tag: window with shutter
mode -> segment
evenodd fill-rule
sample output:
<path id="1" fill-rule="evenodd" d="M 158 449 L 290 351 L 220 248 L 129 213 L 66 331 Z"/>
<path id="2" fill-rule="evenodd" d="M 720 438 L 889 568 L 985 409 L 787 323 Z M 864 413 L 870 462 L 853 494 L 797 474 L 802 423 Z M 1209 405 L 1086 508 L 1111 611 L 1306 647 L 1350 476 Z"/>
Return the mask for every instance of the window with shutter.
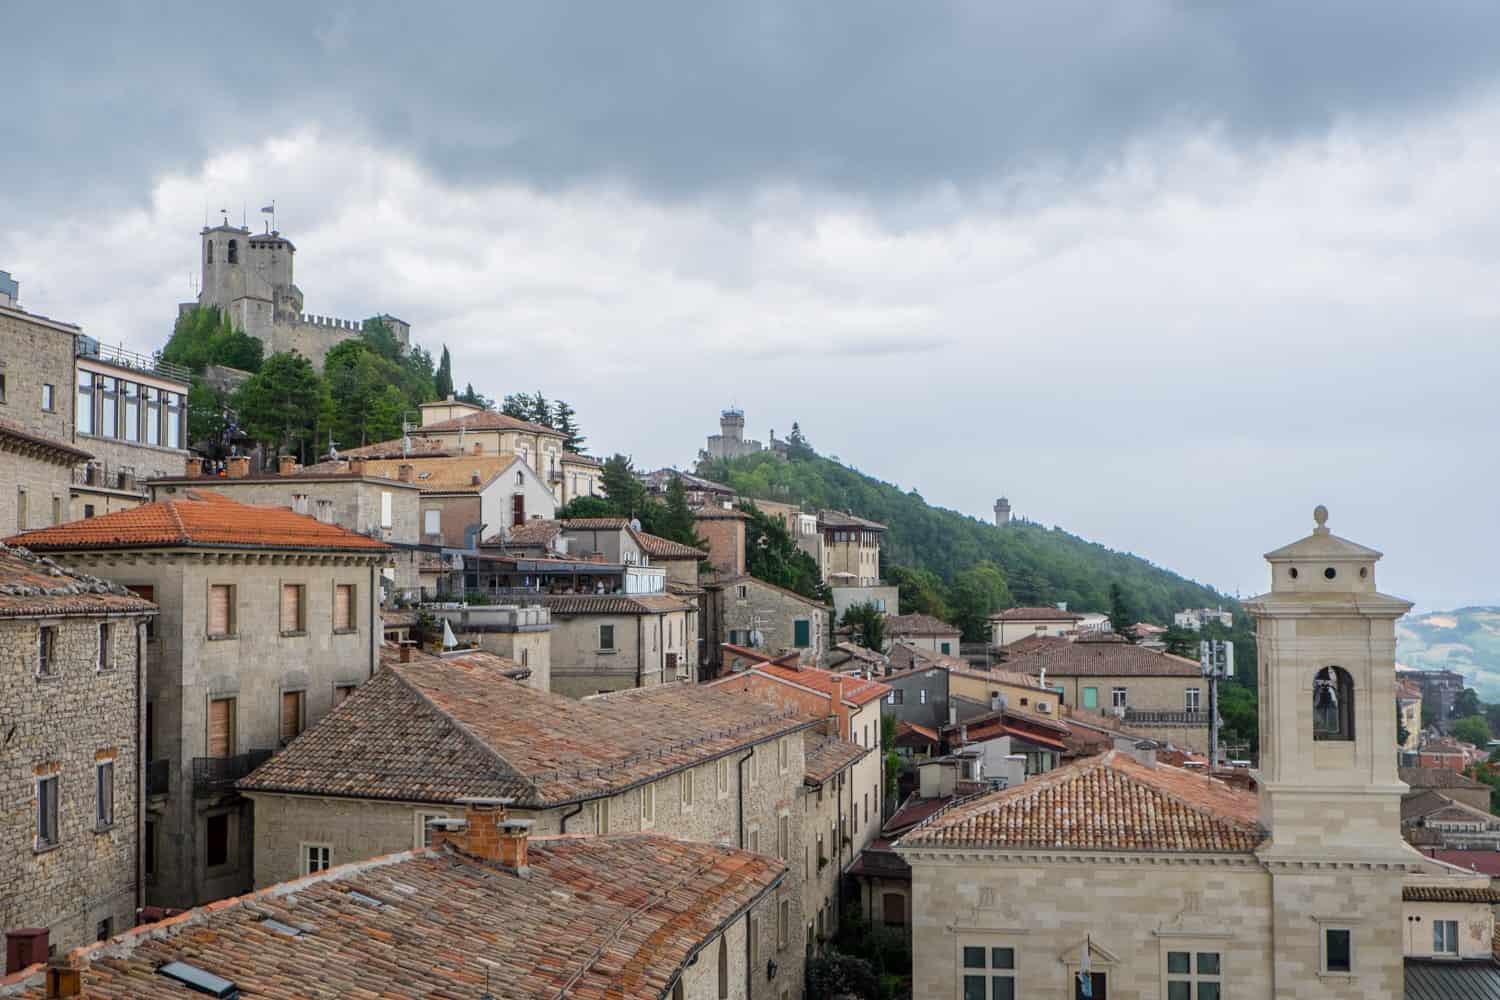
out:
<path id="1" fill-rule="evenodd" d="M 280 621 L 280 629 L 282 633 L 295 633 L 304 631 L 303 586 L 296 584 L 283 584 L 281 590 Z"/>
<path id="2" fill-rule="evenodd" d="M 281 701 L 280 740 L 282 744 L 288 743 L 301 733 L 303 728 L 304 691 L 283 692 Z"/>
<path id="3" fill-rule="evenodd" d="M 208 632 L 209 637 L 226 637 L 233 634 L 233 587 L 229 585 L 212 585 L 209 589 Z"/>
<path id="4" fill-rule="evenodd" d="M 99 762 L 96 766 L 96 829 L 104 829 L 114 824 L 114 764 L 112 760 Z"/>
<path id="5" fill-rule="evenodd" d="M 355 586 L 342 584 L 335 587 L 333 625 L 335 631 L 346 632 L 353 631 L 355 627 L 353 614 Z"/>
<path id="6" fill-rule="evenodd" d="M 235 698 L 213 699 L 209 707 L 208 756 L 221 758 L 233 755 L 234 743 Z"/>

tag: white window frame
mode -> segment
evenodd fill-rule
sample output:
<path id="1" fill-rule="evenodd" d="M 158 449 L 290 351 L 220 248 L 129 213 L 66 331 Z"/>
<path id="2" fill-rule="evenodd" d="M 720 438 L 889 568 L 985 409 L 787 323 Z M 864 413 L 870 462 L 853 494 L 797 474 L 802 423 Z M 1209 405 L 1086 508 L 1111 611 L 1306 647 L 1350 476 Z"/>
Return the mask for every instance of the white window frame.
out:
<path id="1" fill-rule="evenodd" d="M 302 842 L 299 846 L 299 866 L 301 875 L 305 876 L 329 870 L 332 866 L 331 859 L 331 844 L 319 842 Z"/>
<path id="2" fill-rule="evenodd" d="M 998 978 L 1010 980 L 1012 997 L 1019 998 L 1023 996 L 1020 987 L 1018 960 L 1022 950 L 1018 942 L 1005 937 L 965 935 L 959 938 L 955 955 L 956 973 L 955 980 L 956 1000 L 965 1000 L 965 976 L 980 976 L 983 980 L 985 1000 L 993 1000 L 993 980 Z M 982 954 L 982 966 L 966 966 L 966 952 L 967 948 L 978 948 Z M 994 964 L 996 951 L 1010 951 L 1009 967 Z M 1071 983 L 1068 991 L 1071 996 L 1072 990 Z"/>
<path id="3" fill-rule="evenodd" d="M 423 511 L 423 534 L 428 536 L 441 534 L 441 511 L 435 508 L 429 508 Z"/>
<path id="4" fill-rule="evenodd" d="M 1450 955 L 1455 957 L 1459 956 L 1459 921 L 1455 919 L 1438 919 L 1431 921 L 1434 933 L 1433 954 L 1438 955 Z M 1440 945 L 1437 939 L 1442 935 L 1446 940 Z M 1445 929 L 1451 930 L 1451 934 L 1445 933 Z M 1446 947 L 1450 942 L 1452 947 Z"/>
<path id="5" fill-rule="evenodd" d="M 413 848 L 420 850 L 429 846 L 428 837 L 428 822 L 434 820 L 452 818 L 450 812 L 439 810 L 417 810 L 414 815 L 414 829 Z"/>
<path id="6" fill-rule="evenodd" d="M 640 816 L 642 829 L 655 824 L 656 807 L 656 791 L 654 783 L 649 783 L 641 786 L 640 793 Z"/>
<path id="7" fill-rule="evenodd" d="M 1226 978 L 1225 974 L 1226 942 L 1221 940 L 1201 940 L 1190 938 L 1172 937 L 1162 940 L 1160 973 L 1167 1000 L 1170 1000 L 1170 989 L 1173 984 L 1187 984 L 1190 1000 L 1197 998 L 1199 984 L 1218 984 L 1221 998 L 1225 996 Z M 1170 966 L 1172 953 L 1187 954 L 1188 968 L 1186 972 L 1172 972 Z M 1200 955 L 1215 955 L 1218 970 L 1212 973 L 1200 971 Z"/>
<path id="8" fill-rule="evenodd" d="M 35 677 L 57 677 L 58 646 L 61 635 L 60 625 L 54 622 L 44 622 L 39 625 L 36 649 L 36 666 Z M 49 644 L 48 636 L 52 637 Z"/>
<path id="9" fill-rule="evenodd" d="M 722 757 L 717 761 L 716 778 L 717 797 L 722 799 L 728 796 L 730 789 L 730 758 Z"/>
<path id="10" fill-rule="evenodd" d="M 1128 687 L 1115 686 L 1111 688 L 1111 705 L 1112 709 L 1123 709 L 1128 708 Z"/>
<path id="11" fill-rule="evenodd" d="M 1190 712 L 1196 712 L 1201 711 L 1201 688 L 1194 686 L 1185 688 L 1184 700 L 1185 704 L 1185 711 Z"/>
<path id="12" fill-rule="evenodd" d="M 615 640 L 615 626 L 611 623 L 602 623 L 597 626 L 598 633 L 597 637 L 598 643 L 596 647 L 597 651 L 616 651 Z M 609 628 L 609 645 L 604 645 L 604 630 Z"/>
<path id="13" fill-rule="evenodd" d="M 693 810 L 695 794 L 693 771 L 690 767 L 680 773 L 680 802 L 682 811 L 687 812 Z"/>

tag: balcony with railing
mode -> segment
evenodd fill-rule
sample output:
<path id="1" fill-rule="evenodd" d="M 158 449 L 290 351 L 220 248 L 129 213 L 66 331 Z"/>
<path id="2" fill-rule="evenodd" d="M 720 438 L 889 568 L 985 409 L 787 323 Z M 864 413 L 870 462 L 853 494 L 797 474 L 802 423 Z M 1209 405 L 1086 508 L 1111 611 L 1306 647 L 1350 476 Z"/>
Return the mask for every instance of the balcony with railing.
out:
<path id="1" fill-rule="evenodd" d="M 137 473 L 134 466 L 108 462 L 102 459 L 94 459 L 82 465 L 75 466 L 72 471 L 73 484 L 79 486 L 122 491 L 145 496 L 146 490 L 137 478 Z"/>
<path id="2" fill-rule="evenodd" d="M 193 791 L 195 797 L 206 797 L 232 791 L 235 783 L 246 776 L 273 756 L 274 751 L 269 749 L 255 749 L 246 753 L 223 757 L 196 757 L 192 759 Z"/>
<path id="3" fill-rule="evenodd" d="M 1205 711 L 1163 711 L 1126 708 L 1121 720 L 1128 725 L 1202 727 L 1209 725 L 1209 714 Z"/>
<path id="4" fill-rule="evenodd" d="M 76 356 L 95 360 L 116 366 L 151 373 L 184 383 L 191 383 L 192 371 L 186 367 L 162 360 L 158 355 L 147 355 L 127 350 L 121 346 L 105 345 L 90 337 L 78 336 L 75 343 Z"/>

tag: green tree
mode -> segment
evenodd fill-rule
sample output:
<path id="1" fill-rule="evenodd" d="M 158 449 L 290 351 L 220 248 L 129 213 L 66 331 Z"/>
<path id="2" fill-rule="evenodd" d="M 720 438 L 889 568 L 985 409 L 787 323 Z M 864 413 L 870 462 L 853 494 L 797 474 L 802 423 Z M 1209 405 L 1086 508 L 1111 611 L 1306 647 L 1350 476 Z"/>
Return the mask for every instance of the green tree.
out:
<path id="1" fill-rule="evenodd" d="M 900 609 L 905 613 L 919 613 L 931 615 L 942 620 L 948 620 L 949 614 L 943 581 L 931 571 L 909 566 L 890 566 L 885 572 L 884 577 L 888 582 L 898 587 Z"/>
<path id="2" fill-rule="evenodd" d="M 1196 660 L 1199 656 L 1199 645 L 1200 639 L 1197 633 L 1174 624 L 1168 626 L 1162 636 L 1166 646 L 1166 652 L 1174 655 Z"/>
<path id="3" fill-rule="evenodd" d="M 668 484 L 664 503 L 654 514 L 654 533 L 678 542 L 706 550 L 709 544 L 696 533 L 696 518 L 688 505 L 686 492 L 679 476 L 674 475 Z"/>
<path id="4" fill-rule="evenodd" d="M 1109 600 L 1110 604 L 1109 617 L 1112 629 L 1116 634 L 1130 642 L 1135 642 L 1134 617 L 1126 597 L 1124 589 L 1118 582 L 1112 582 L 1109 589 Z"/>
<path id="5" fill-rule="evenodd" d="M 965 641 L 976 642 L 985 641 L 989 635 L 988 615 L 1011 605 L 1012 599 L 1004 574 L 994 563 L 982 562 L 964 569 L 956 576 L 950 591 L 950 604 L 953 614 L 953 621 L 960 629 Z"/>
<path id="6" fill-rule="evenodd" d="M 325 358 L 323 376 L 332 406 L 332 430 L 337 443 L 346 448 L 358 447 L 369 443 L 394 439 L 402 433 L 402 414 L 418 402 L 402 391 L 403 376 L 400 366 L 381 356 L 362 339 L 352 338 L 334 345 Z"/>
<path id="7" fill-rule="evenodd" d="M 1483 715 L 1474 714 L 1460 718 L 1452 723 L 1449 732 L 1455 739 L 1483 747 L 1492 739 L 1491 731 Z"/>
<path id="8" fill-rule="evenodd" d="M 1451 718 L 1462 718 L 1484 714 L 1484 707 L 1474 689 L 1470 688 L 1464 688 L 1454 697 Z"/>
<path id="9" fill-rule="evenodd" d="M 795 420 L 787 440 L 788 458 L 806 459 L 814 457 L 816 453 L 801 430 L 799 425 Z"/>
<path id="10" fill-rule="evenodd" d="M 645 488 L 637 476 L 629 458 L 617 453 L 605 461 L 602 468 L 601 479 L 604 494 L 618 516 L 641 517 L 647 503 Z"/>
<path id="11" fill-rule="evenodd" d="M 381 357 L 393 362 L 399 361 L 402 351 L 401 344 L 386 321 L 380 317 L 373 317 L 362 322 L 360 339 Z"/>
<path id="12" fill-rule="evenodd" d="M 1401 746 L 1405 745 L 1410 737 L 1410 731 L 1406 728 L 1402 711 L 1399 704 L 1395 706 L 1397 729 L 1397 744 Z"/>
<path id="13" fill-rule="evenodd" d="M 573 453 L 582 453 L 586 438 L 582 435 L 576 420 L 576 411 L 567 403 L 559 398 L 553 405 L 553 418 L 548 425 L 564 435 L 564 450 Z"/>
<path id="14" fill-rule="evenodd" d="M 558 510 L 557 517 L 564 520 L 573 519 L 622 516 L 610 501 L 602 497 L 585 495 L 576 497 Z"/>
<path id="15" fill-rule="evenodd" d="M 749 574 L 764 581 L 793 591 L 814 600 L 828 601 L 828 592 L 814 559 L 796 545 L 781 519 L 767 515 L 752 503 L 742 503 L 740 509 L 751 518 L 746 524 L 746 563 Z"/>
<path id="16" fill-rule="evenodd" d="M 806 988 L 805 993 L 808 1000 L 841 1000 L 852 997 L 862 1000 L 881 1000 L 880 982 L 873 966 L 868 961 L 834 951 L 808 960 L 805 971 Z"/>
<path id="17" fill-rule="evenodd" d="M 480 393 L 476 392 L 472 383 L 468 383 L 463 393 L 458 395 L 458 400 L 487 409 L 494 408 L 494 401 Z"/>
<path id="18" fill-rule="evenodd" d="M 885 649 L 885 640 L 886 615 L 872 603 L 866 602 L 849 606 L 845 611 L 841 624 L 851 628 L 854 641 L 868 649 L 879 652 Z"/>
<path id="19" fill-rule="evenodd" d="M 434 387 L 437 399 L 445 399 L 454 394 L 454 387 L 452 375 L 451 358 L 445 343 L 441 351 L 440 360 L 437 367 L 434 380 Z"/>
<path id="20" fill-rule="evenodd" d="M 239 417 L 241 428 L 254 439 L 266 445 L 269 450 L 296 452 L 306 461 L 308 443 L 316 439 L 320 418 L 324 416 L 327 396 L 323 383 L 309 360 L 294 352 L 273 354 L 257 373 L 242 386 L 234 396 L 233 407 Z"/>
<path id="21" fill-rule="evenodd" d="M 553 409 L 551 404 L 539 389 L 530 398 L 528 409 L 528 415 L 524 418 L 541 425 L 551 427 L 553 418 Z"/>
<path id="22" fill-rule="evenodd" d="M 1218 688 L 1219 703 L 1218 710 L 1224 724 L 1220 733 L 1226 740 L 1247 742 L 1254 746 L 1258 739 L 1258 709 L 1256 697 L 1248 688 L 1235 684 L 1221 683 Z"/>
<path id="23" fill-rule="evenodd" d="M 503 399 L 500 410 L 503 414 L 517 419 L 530 420 L 531 400 L 528 393 L 507 394 Z"/>
<path id="24" fill-rule="evenodd" d="M 225 399 L 218 391 L 200 380 L 194 380 L 187 397 L 187 429 L 189 442 L 193 447 L 203 451 L 210 457 L 217 459 L 223 457 L 223 434 L 227 425 Z"/>
<path id="25" fill-rule="evenodd" d="M 215 307 L 194 307 L 179 314 L 172 334 L 160 355 L 163 361 L 180 365 L 200 375 L 208 365 L 223 365 L 253 372 L 257 371 L 262 363 L 263 346 L 260 340 L 233 328 L 228 316 Z"/>

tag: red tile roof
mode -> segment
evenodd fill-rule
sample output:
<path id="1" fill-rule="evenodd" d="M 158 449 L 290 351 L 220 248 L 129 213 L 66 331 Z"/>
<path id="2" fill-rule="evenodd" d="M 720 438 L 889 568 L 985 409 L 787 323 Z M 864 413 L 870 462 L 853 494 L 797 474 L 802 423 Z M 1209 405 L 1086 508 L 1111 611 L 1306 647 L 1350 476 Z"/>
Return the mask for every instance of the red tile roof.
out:
<path id="1" fill-rule="evenodd" d="M 1266 837 L 1258 822 L 1257 796 L 1235 790 L 1213 779 L 1171 767 L 1146 765 L 1116 750 L 1056 769 L 1018 786 L 975 798 L 939 815 L 902 838 L 904 847 L 1001 847 L 1128 851 L 1243 853 L 1252 852 Z"/>
<path id="2" fill-rule="evenodd" d="M 838 678 L 842 678 L 843 699 L 847 705 L 857 707 L 882 698 L 891 690 L 890 686 L 881 682 L 813 667 L 789 665 L 766 661 L 752 665 L 751 671 L 784 683 L 796 685 L 831 698 Z M 708 686 L 717 686 L 732 682 L 743 674 L 733 674 L 713 682 Z"/>
<path id="3" fill-rule="evenodd" d="M 835 735 L 831 736 L 813 729 L 804 731 L 804 784 L 813 787 L 823 784 L 845 769 L 862 759 L 872 751 Z"/>
<path id="4" fill-rule="evenodd" d="M 631 524 L 630 519 L 623 517 L 589 517 L 565 519 L 560 522 L 563 529 L 568 531 L 587 530 L 628 530 Z"/>
<path id="5" fill-rule="evenodd" d="M 441 432 L 492 430 L 514 430 L 563 438 L 562 433 L 550 427 L 506 415 L 495 410 L 487 410 L 480 413 L 464 415 L 424 426 L 414 431 L 412 436 Z"/>
<path id="6" fill-rule="evenodd" d="M 636 595 L 542 595 L 543 602 L 555 614 L 567 615 L 588 614 L 623 615 L 636 615 L 695 610 L 698 605 L 669 594 L 663 593 Z"/>
<path id="7" fill-rule="evenodd" d="M 1461 887 L 1426 885 L 1402 885 L 1402 900 L 1408 902 L 1434 902 L 1479 903 L 1490 905 L 1500 903 L 1500 890 L 1488 887 L 1465 886 Z"/>
<path id="8" fill-rule="evenodd" d="M 1040 606 L 1032 607 L 1015 607 L 998 612 L 989 616 L 990 621 L 1020 621 L 1024 622 L 1041 621 L 1082 621 L 1083 615 L 1054 607 Z"/>
<path id="9" fill-rule="evenodd" d="M 669 539 L 640 531 L 636 536 L 638 541 L 645 552 L 654 559 L 689 559 L 696 560 L 707 559 L 709 552 Z"/>
<path id="10" fill-rule="evenodd" d="M 485 544 L 502 544 L 510 546 L 542 547 L 550 549 L 562 530 L 562 524 L 558 520 L 537 518 L 527 521 L 521 525 L 512 527 L 502 541 L 498 535 L 486 540 Z"/>
<path id="11" fill-rule="evenodd" d="M 1500 878 L 1500 851 L 1487 850 L 1423 849 L 1423 855 L 1463 869 L 1487 875 L 1492 878 Z"/>
<path id="12" fill-rule="evenodd" d="M 927 635 L 932 634 L 960 634 L 960 629 L 933 616 L 919 613 L 914 613 L 906 615 L 888 616 L 886 620 L 886 628 L 892 635 L 915 634 Z"/>
<path id="13" fill-rule="evenodd" d="M 505 678 L 505 666 L 468 657 L 453 659 L 414 653 L 408 663 L 386 646 L 382 670 L 322 720 L 239 784 L 243 790 L 392 800 L 453 803 L 464 797 L 509 797 L 521 808 L 542 808 L 612 793 L 816 724 L 818 720 L 726 689 L 675 683 L 579 700 L 536 690 Z"/>
<path id="14" fill-rule="evenodd" d="M 155 614 L 157 605 L 135 596 L 118 584 L 66 569 L 51 560 L 36 555 L 23 548 L 19 549 L 0 544 L 0 618 L 40 615 L 88 615 Z"/>
<path id="15" fill-rule="evenodd" d="M 896 740 L 898 744 L 906 737 L 913 735 L 933 744 L 940 743 L 939 733 L 935 729 L 904 720 L 898 720 L 896 724 Z"/>
<path id="16" fill-rule="evenodd" d="M 383 542 L 284 508 L 240 503 L 213 491 L 194 489 L 179 496 L 104 515 L 22 533 L 5 541 L 40 551 L 123 548 L 198 547 L 228 547 L 266 549 L 390 551 Z"/>
<path id="17" fill-rule="evenodd" d="M 785 863 L 732 848 L 641 833 L 602 837 L 533 838 L 528 849 L 529 873 L 524 877 L 449 847 L 399 854 L 348 865 L 193 910 L 75 950 L 67 958 L 83 970 L 83 997 L 181 1000 L 198 995 L 159 972 L 170 961 L 186 963 L 235 983 L 244 997 L 287 999 L 478 997 L 492 981 L 491 993 L 518 1000 L 658 1000 L 701 948 L 715 940 L 725 925 L 776 888 L 785 876 Z M 24 973 L 26 998 L 44 996 L 40 964 Z"/>
<path id="18" fill-rule="evenodd" d="M 1079 676 L 1088 677 L 1150 676 L 1202 677 L 1199 662 L 1126 642 L 1098 642 L 1072 641 L 1060 638 L 1044 639 L 1038 638 L 1019 651 L 1012 651 L 1004 662 L 1007 670 L 1037 675 L 1044 669 L 1049 677 Z"/>
<path id="19" fill-rule="evenodd" d="M 887 530 L 887 526 L 879 522 L 863 518 L 850 513 L 833 510 L 823 510 L 818 512 L 817 516 L 819 528 L 845 529 L 860 529 L 881 532 Z"/>

